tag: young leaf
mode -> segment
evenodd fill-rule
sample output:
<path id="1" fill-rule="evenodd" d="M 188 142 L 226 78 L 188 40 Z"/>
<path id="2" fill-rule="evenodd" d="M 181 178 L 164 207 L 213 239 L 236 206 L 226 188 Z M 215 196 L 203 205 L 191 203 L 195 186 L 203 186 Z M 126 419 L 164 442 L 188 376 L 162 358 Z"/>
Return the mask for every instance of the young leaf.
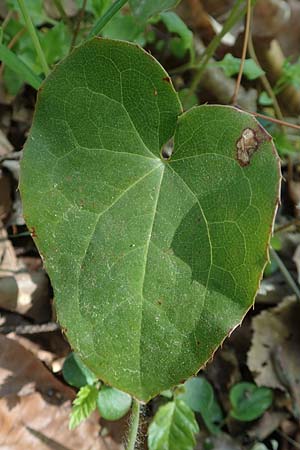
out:
<path id="1" fill-rule="evenodd" d="M 70 418 L 69 426 L 70 430 L 75 428 L 84 420 L 89 417 L 89 416 L 96 408 L 96 404 L 98 392 L 96 386 L 92 385 L 87 385 L 80 388 L 74 401 L 73 400 L 73 405 Z"/>
<path id="2" fill-rule="evenodd" d="M 273 105 L 273 100 L 271 99 L 267 93 L 268 92 L 263 91 L 260 95 L 258 100 L 260 105 L 265 106 L 269 106 Z"/>
<path id="3" fill-rule="evenodd" d="M 63 376 L 66 382 L 71 385 L 79 388 L 84 386 L 89 383 L 90 385 L 94 384 L 97 380 L 96 376 L 88 369 L 77 354 L 72 351 L 67 357 L 64 362 L 62 370 Z"/>
<path id="4" fill-rule="evenodd" d="M 97 402 L 97 406 L 101 416 L 107 420 L 113 421 L 118 420 L 124 416 L 130 409 L 132 401 L 131 396 L 123 392 L 113 388 L 107 386 L 103 386 L 98 394 Z"/>
<path id="5" fill-rule="evenodd" d="M 277 82 L 274 89 L 276 93 L 278 93 L 282 91 L 286 86 L 290 84 L 294 86 L 295 86 L 296 90 L 300 88 L 300 59 L 299 57 L 298 61 L 293 64 L 287 58 L 284 62 L 282 69 L 282 74 L 278 81 Z"/>
<path id="6" fill-rule="evenodd" d="M 161 12 L 165 11 L 174 7 L 178 4 L 180 0 L 150 0 L 152 1 L 146 0 L 129 0 L 129 1 L 133 14 L 138 17 L 141 21 L 145 21 L 151 17 Z"/>
<path id="7" fill-rule="evenodd" d="M 25 217 L 29 228 L 34 227 L 35 240 L 42 254 L 54 288 L 58 317 L 73 347 L 96 376 L 117 388 L 145 401 L 194 374 L 204 364 L 226 336 L 241 320 L 253 302 L 267 258 L 267 251 L 280 184 L 279 160 L 270 137 L 252 116 L 233 107 L 219 106 L 198 106 L 179 117 L 181 106 L 167 74 L 153 57 L 134 44 L 103 39 L 94 39 L 79 47 L 59 65 L 46 80 L 39 95 L 35 117 L 22 162 L 21 187 Z M 168 160 L 162 156 L 164 144 L 170 149 L 174 133 L 174 152 Z"/>
<path id="8" fill-rule="evenodd" d="M 233 386 L 230 391 L 230 400 L 232 407 L 231 416 L 240 421 L 251 421 L 256 419 L 262 415 L 271 405 L 273 400 L 273 394 L 272 390 L 266 387 L 257 387 L 254 383 L 242 382 Z"/>
<path id="9" fill-rule="evenodd" d="M 169 32 L 177 34 L 180 38 L 178 46 L 178 41 L 176 41 L 176 46 L 172 49 L 174 54 L 179 57 L 183 57 L 188 49 L 192 54 L 193 48 L 193 34 L 182 20 L 176 13 L 172 12 L 165 12 L 158 15 L 158 20 L 161 20 L 165 25 Z"/>
<path id="10" fill-rule="evenodd" d="M 203 377 L 195 377 L 186 381 L 184 385 L 184 392 L 179 394 L 177 397 L 184 401 L 193 411 L 200 413 L 208 429 L 212 433 L 218 433 L 220 428 L 219 425 L 223 419 L 223 415 L 220 407 L 217 401 L 216 401 L 213 389 L 210 383 Z"/>
<path id="11" fill-rule="evenodd" d="M 193 412 L 186 403 L 181 400 L 177 399 L 175 401 L 169 402 L 165 405 L 160 407 L 149 427 L 148 436 L 148 442 L 149 450 L 172 450 L 176 449 L 193 450 L 196 443 L 195 434 L 200 431 Z"/>
<path id="12" fill-rule="evenodd" d="M 222 61 L 216 62 L 215 64 L 223 69 L 223 70 L 228 77 L 238 74 L 240 67 L 241 59 L 235 57 L 229 53 L 225 55 Z M 246 59 L 244 65 L 243 74 L 248 80 L 253 80 L 260 77 L 265 72 L 257 65 L 253 59 Z"/>

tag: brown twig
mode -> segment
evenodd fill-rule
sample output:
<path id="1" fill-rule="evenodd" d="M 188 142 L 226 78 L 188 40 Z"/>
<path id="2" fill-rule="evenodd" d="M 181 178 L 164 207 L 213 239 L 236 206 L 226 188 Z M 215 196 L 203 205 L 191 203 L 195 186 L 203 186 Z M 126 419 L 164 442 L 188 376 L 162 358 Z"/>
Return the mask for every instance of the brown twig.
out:
<path id="1" fill-rule="evenodd" d="M 274 234 L 279 233 L 283 231 L 285 231 L 290 228 L 294 226 L 300 225 L 300 219 L 295 218 L 289 222 L 280 226 L 276 227 L 274 231 Z"/>
<path id="2" fill-rule="evenodd" d="M 244 1 L 245 0 L 237 0 L 231 11 L 229 16 L 224 24 L 222 29 L 220 33 L 215 36 L 205 50 L 201 57 L 200 61 L 197 61 L 196 66 L 197 66 L 197 70 L 193 79 L 190 86 L 188 94 L 186 95 L 186 99 L 190 98 L 197 90 L 199 84 L 202 79 L 205 70 L 210 60 L 213 56 L 216 50 L 220 44 L 222 39 L 231 29 L 244 14 L 246 9 L 242 6 Z"/>
<path id="3" fill-rule="evenodd" d="M 73 36 L 70 47 L 70 51 L 72 50 L 76 43 L 77 37 L 79 32 L 82 19 L 83 19 L 87 3 L 87 0 L 83 0 L 82 5 L 82 6 L 79 12 L 78 17 L 77 23 L 74 31 Z"/>
<path id="4" fill-rule="evenodd" d="M 265 90 L 269 96 L 272 100 L 275 114 L 276 114 L 277 119 L 284 121 L 284 117 L 283 115 L 275 94 L 269 81 L 264 72 L 260 77 L 261 82 Z M 251 31 L 250 31 L 248 43 L 248 51 L 250 56 L 255 62 L 257 66 L 261 68 L 261 66 L 258 60 L 255 50 L 253 42 L 252 35 Z"/>
<path id="5" fill-rule="evenodd" d="M 255 116 L 266 120 L 277 124 L 282 126 L 291 128 L 295 129 L 300 130 L 300 125 L 294 124 L 268 116 L 265 115 L 260 113 L 248 111 L 245 111 Z"/>
<path id="6" fill-rule="evenodd" d="M 241 62 L 239 71 L 235 87 L 235 90 L 232 99 L 232 104 L 236 104 L 240 87 L 242 77 L 243 73 L 244 67 L 247 51 L 250 32 L 251 18 L 252 15 L 251 0 L 247 0 L 247 10 L 246 21 L 244 39 L 242 54 Z"/>

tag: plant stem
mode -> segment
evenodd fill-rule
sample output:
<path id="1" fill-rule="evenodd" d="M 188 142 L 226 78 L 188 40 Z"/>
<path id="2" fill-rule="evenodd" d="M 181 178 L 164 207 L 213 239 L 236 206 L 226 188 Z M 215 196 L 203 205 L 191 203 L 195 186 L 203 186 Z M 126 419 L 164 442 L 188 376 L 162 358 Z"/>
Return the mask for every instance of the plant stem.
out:
<path id="1" fill-rule="evenodd" d="M 72 23 L 67 14 L 61 2 L 61 0 L 53 0 L 53 2 L 62 19 L 69 28 L 72 33 L 73 30 Z"/>
<path id="2" fill-rule="evenodd" d="M 210 59 L 211 59 L 225 34 L 229 32 L 234 25 L 246 12 L 246 8 L 244 5 L 241 9 L 241 6 L 244 2 L 244 0 L 237 0 L 228 18 L 224 24 L 222 29 L 220 33 L 214 37 L 206 49 L 204 53 L 201 58 L 201 64 L 193 80 L 189 90 L 189 96 L 195 93 L 200 82 L 202 78 L 206 67 Z"/>
<path id="3" fill-rule="evenodd" d="M 100 19 L 96 22 L 89 34 L 87 39 L 89 39 L 99 34 L 100 32 L 104 27 L 113 17 L 127 2 L 129 0 L 116 0 Z"/>
<path id="4" fill-rule="evenodd" d="M 48 65 L 44 54 L 42 49 L 34 26 L 32 22 L 27 8 L 24 0 L 18 0 L 18 3 L 22 13 L 28 31 L 30 35 L 34 45 L 37 54 L 44 72 L 46 76 L 50 73 L 50 70 Z"/>
<path id="5" fill-rule="evenodd" d="M 297 284 L 296 283 L 292 277 L 281 259 L 275 250 L 271 247 L 270 249 L 270 253 L 272 257 L 277 263 L 279 268 L 287 283 L 293 291 L 295 294 L 298 300 L 300 300 L 300 291 Z"/>
<path id="6" fill-rule="evenodd" d="M 264 73 L 260 77 L 261 82 L 265 90 L 269 96 L 272 100 L 274 108 L 275 113 L 278 120 L 284 121 L 284 117 L 282 113 L 278 102 L 276 96 L 268 79 Z M 254 46 L 252 37 L 252 33 L 250 32 L 248 44 L 248 49 L 250 57 L 254 60 L 258 67 L 262 68 L 261 67 L 256 54 Z"/>
<path id="7" fill-rule="evenodd" d="M 284 121 L 277 119 L 273 117 L 267 116 L 266 115 L 255 112 L 248 111 L 244 110 L 246 112 L 253 115 L 253 116 L 261 118 L 266 120 L 277 124 L 283 126 L 295 129 L 300 130 L 300 125 L 294 124 Z"/>
<path id="8" fill-rule="evenodd" d="M 245 29 L 244 38 L 244 39 L 241 62 L 239 71 L 232 100 L 232 104 L 236 104 L 238 96 L 242 78 L 247 51 L 250 32 L 251 18 L 251 0 L 247 0 L 247 13 Z"/>
<path id="9" fill-rule="evenodd" d="M 126 450 L 134 450 L 137 439 L 139 424 L 140 408 L 140 404 L 137 400 L 133 399 L 132 410 L 131 421 L 129 430 L 129 434 L 127 446 Z"/>
<path id="10" fill-rule="evenodd" d="M 76 43 L 76 40 L 80 29 L 80 25 L 82 20 L 83 19 L 87 3 L 87 0 L 83 0 L 81 9 L 80 9 L 76 26 L 75 30 L 73 34 L 72 43 L 71 41 L 70 51 L 72 50 Z"/>

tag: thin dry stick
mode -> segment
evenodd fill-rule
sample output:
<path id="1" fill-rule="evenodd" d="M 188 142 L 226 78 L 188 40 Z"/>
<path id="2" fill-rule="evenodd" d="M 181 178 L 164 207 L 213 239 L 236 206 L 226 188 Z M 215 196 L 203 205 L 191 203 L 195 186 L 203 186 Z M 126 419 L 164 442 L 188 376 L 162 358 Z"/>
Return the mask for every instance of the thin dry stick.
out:
<path id="1" fill-rule="evenodd" d="M 232 99 L 232 104 L 236 104 L 239 92 L 242 77 L 243 73 L 246 56 L 250 32 L 251 18 L 251 0 L 247 0 L 247 12 L 244 39 L 241 62 L 239 72 L 236 83 L 235 88 L 235 90 Z"/>
<path id="2" fill-rule="evenodd" d="M 201 57 L 199 64 L 196 64 L 197 71 L 193 79 L 186 98 L 188 98 L 195 93 L 202 78 L 204 74 L 206 67 L 210 60 L 213 56 L 221 41 L 225 34 L 230 31 L 233 26 L 245 13 L 245 8 L 241 6 L 244 0 L 237 0 L 229 16 L 224 24 L 222 29 L 220 33 L 215 36 L 210 43 Z"/>
<path id="3" fill-rule="evenodd" d="M 81 23 L 84 16 L 85 11 L 87 3 L 87 0 L 83 0 L 82 6 L 79 12 L 78 18 L 75 30 L 73 36 L 70 48 L 70 52 L 72 50 L 76 43 L 77 38 L 80 28 Z"/>
<path id="4" fill-rule="evenodd" d="M 272 100 L 276 117 L 280 120 L 284 121 L 284 117 L 282 113 L 278 102 L 271 85 L 268 79 L 264 73 L 260 77 L 261 82 L 265 90 L 269 96 Z M 261 68 L 260 64 L 257 57 L 254 46 L 252 37 L 252 33 L 250 32 L 248 44 L 248 51 L 250 56 L 255 62 L 257 66 Z"/>
<path id="5" fill-rule="evenodd" d="M 274 230 L 274 234 L 283 232 L 290 228 L 294 226 L 299 226 L 300 224 L 300 219 L 295 218 L 289 222 L 283 225 L 279 226 Z"/>
<path id="6" fill-rule="evenodd" d="M 265 115 L 260 113 L 249 111 L 242 109 L 246 112 L 253 115 L 253 116 L 261 118 L 266 120 L 277 124 L 283 126 L 295 129 L 300 130 L 300 125 L 294 124 L 284 121 L 268 116 Z"/>

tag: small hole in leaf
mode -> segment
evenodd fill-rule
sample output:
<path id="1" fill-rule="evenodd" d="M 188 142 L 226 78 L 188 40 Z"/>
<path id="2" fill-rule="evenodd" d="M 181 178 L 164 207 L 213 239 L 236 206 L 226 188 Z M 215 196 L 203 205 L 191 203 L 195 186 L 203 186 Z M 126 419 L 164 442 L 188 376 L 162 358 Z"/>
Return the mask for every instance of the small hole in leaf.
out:
<path id="1" fill-rule="evenodd" d="M 166 161 L 170 160 L 173 152 L 174 145 L 173 138 L 172 138 L 162 147 L 161 152 L 161 158 Z"/>

